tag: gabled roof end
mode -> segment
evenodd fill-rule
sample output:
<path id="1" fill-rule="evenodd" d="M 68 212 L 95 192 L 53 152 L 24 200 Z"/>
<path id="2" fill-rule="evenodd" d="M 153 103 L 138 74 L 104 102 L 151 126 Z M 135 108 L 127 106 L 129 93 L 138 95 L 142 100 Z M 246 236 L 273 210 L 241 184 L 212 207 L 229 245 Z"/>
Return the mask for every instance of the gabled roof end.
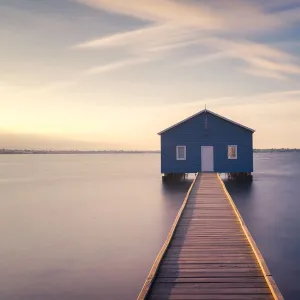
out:
<path id="1" fill-rule="evenodd" d="M 215 116 L 231 123 L 235 125 L 243 128 L 253 133 L 255 132 L 255 130 L 245 126 L 239 123 L 233 121 L 220 115 L 213 112 L 209 110 L 205 108 L 206 109 L 204 109 L 197 113 L 175 124 L 158 133 L 158 135 L 160 135 L 170 130 L 175 127 L 176 127 L 185 122 L 203 113 L 205 113 L 207 112 Z"/>

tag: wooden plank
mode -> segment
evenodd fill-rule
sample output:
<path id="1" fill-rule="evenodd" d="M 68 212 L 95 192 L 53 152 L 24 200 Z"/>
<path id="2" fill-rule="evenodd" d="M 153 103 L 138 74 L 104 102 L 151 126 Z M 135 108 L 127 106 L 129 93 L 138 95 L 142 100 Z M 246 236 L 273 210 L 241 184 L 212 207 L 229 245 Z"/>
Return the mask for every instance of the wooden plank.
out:
<path id="1" fill-rule="evenodd" d="M 223 253 L 234 253 L 232 254 L 241 253 L 252 253 L 252 252 L 249 248 L 244 246 L 242 247 L 225 247 L 225 245 L 223 249 L 219 246 L 221 245 L 197 245 L 189 247 L 186 245 L 185 244 L 185 249 L 183 249 L 182 245 L 175 246 L 177 245 L 173 243 L 172 248 L 168 253 L 185 251 L 192 250 L 195 252 L 199 253 L 205 251 L 207 252 L 208 250 L 212 253 L 218 252 Z"/>
<path id="2" fill-rule="evenodd" d="M 232 256 L 233 257 L 237 257 L 241 256 L 244 257 L 248 256 L 254 259 L 253 253 L 245 251 L 242 252 L 242 251 L 237 252 L 233 250 L 229 252 L 230 251 L 225 252 L 220 249 L 218 249 L 215 251 L 209 251 L 209 249 L 204 249 L 204 251 L 200 252 L 190 252 L 192 253 L 184 252 L 177 253 L 171 252 L 173 253 L 169 253 L 165 256 L 176 258 L 177 257 L 205 257 L 203 256 L 210 257 L 228 257 Z"/>
<path id="3" fill-rule="evenodd" d="M 167 254 L 166 259 L 175 259 L 180 260 L 180 259 L 184 260 L 203 259 L 208 259 L 206 260 L 213 259 L 224 259 L 243 258 L 254 259 L 254 257 L 252 253 L 241 253 L 237 254 L 231 253 L 223 254 L 220 252 L 221 253 L 209 254 L 210 253 L 197 254 L 193 253 L 189 254 L 175 255 L 168 255 Z"/>
<path id="4" fill-rule="evenodd" d="M 169 295 L 165 296 L 157 295 L 152 295 L 147 299 L 158 300 L 163 300 L 167 299 L 172 300 L 269 300 L 274 299 L 272 295 L 261 295 L 250 294 L 246 295 Z"/>
<path id="5" fill-rule="evenodd" d="M 233 234 L 232 234 L 229 236 L 223 234 L 218 232 L 181 232 L 177 231 L 174 235 L 174 238 L 208 238 L 212 239 L 229 240 L 233 239 L 234 240 L 238 239 L 243 241 L 246 240 L 244 235 L 239 233 Z"/>
<path id="6" fill-rule="evenodd" d="M 169 263 L 163 262 L 161 265 L 160 269 L 176 269 L 176 268 L 180 269 L 184 268 L 191 269 L 199 269 L 199 270 L 208 268 L 213 269 L 218 269 L 237 268 L 258 268 L 257 264 L 255 263 L 209 263 L 211 264 L 206 263 L 202 263 L 184 264 L 178 264 L 174 265 L 173 263 Z"/>
<path id="7" fill-rule="evenodd" d="M 265 278 L 261 276 L 261 277 L 215 277 L 206 278 L 208 277 L 200 278 L 202 277 L 192 278 L 180 278 L 182 277 L 175 278 L 157 278 L 155 282 L 158 283 L 258 283 L 258 282 L 262 283 L 266 283 Z"/>
<path id="8" fill-rule="evenodd" d="M 172 241 L 172 246 L 178 245 L 177 244 L 182 246 L 183 245 L 188 246 L 189 244 L 192 246 L 197 247 L 204 246 L 202 247 L 209 246 L 213 246 L 213 247 L 217 245 L 218 246 L 223 245 L 224 247 L 228 247 L 233 246 L 236 248 L 240 247 L 247 248 L 249 249 L 249 245 L 248 245 L 243 241 L 237 240 L 239 241 L 233 240 L 228 240 L 230 241 L 222 240 L 211 239 L 207 240 L 201 239 L 201 243 L 199 243 L 199 239 L 175 239 L 173 240 Z"/>
<path id="9" fill-rule="evenodd" d="M 227 266 L 226 268 L 218 268 L 212 267 L 211 269 L 208 265 L 206 268 L 192 268 L 188 265 L 184 266 L 182 266 L 175 268 L 166 267 L 166 266 L 160 268 L 160 269 L 161 274 L 174 274 L 174 273 L 178 274 L 179 277 L 180 274 L 193 273 L 197 273 L 198 275 L 202 274 L 204 275 L 207 273 L 217 273 L 221 275 L 225 272 L 226 273 L 238 273 L 253 272 L 253 274 L 258 275 L 258 276 L 263 274 L 260 273 L 260 268 L 258 267 L 248 267 L 244 268 L 240 267 L 241 268 Z"/>
<path id="10" fill-rule="evenodd" d="M 217 286 L 213 288 L 208 288 L 201 286 L 200 287 L 194 286 L 181 286 L 180 284 L 170 287 L 164 284 L 158 284 L 160 285 L 155 285 L 152 291 L 152 295 L 159 294 L 168 293 L 174 295 L 202 295 L 206 294 L 217 295 L 219 294 L 224 295 L 228 294 L 231 295 L 240 294 L 238 295 L 249 294 L 266 294 L 271 295 L 271 292 L 268 286 L 262 287 L 239 287 L 233 288 L 230 286 L 225 287 L 221 287 Z"/>
<path id="11" fill-rule="evenodd" d="M 255 257 L 251 254 L 253 253 L 247 254 L 240 254 L 236 256 L 232 254 L 225 255 L 221 253 L 216 253 L 216 255 L 206 253 L 198 255 L 195 253 L 190 253 L 192 254 L 177 255 L 173 255 L 165 256 L 165 260 L 168 261 L 166 260 L 178 261 L 179 265 L 181 260 L 183 260 L 189 262 L 193 260 L 203 261 L 208 260 L 213 260 L 211 261 L 220 260 L 229 260 L 234 261 L 236 259 L 237 263 L 242 259 L 251 261 L 252 259 L 252 263 L 258 265 L 256 266 L 260 266 L 255 262 Z M 226 263 L 228 262 L 223 262 Z"/>
<path id="12" fill-rule="evenodd" d="M 248 249 L 249 251 L 249 246 L 242 241 L 232 240 L 225 241 L 209 240 L 204 240 L 203 243 L 199 244 L 196 243 L 197 239 L 183 240 L 179 240 L 181 239 L 172 241 L 172 247 L 177 248 L 179 248 L 183 250 L 186 248 L 198 249 L 205 248 L 216 248 L 221 250 L 220 247 L 224 247 L 224 250 L 234 249 Z"/>
<path id="13" fill-rule="evenodd" d="M 205 255 L 206 256 L 200 256 L 197 258 L 193 259 L 189 259 L 185 258 L 177 259 L 176 256 L 173 260 L 170 256 L 168 259 L 167 255 L 164 260 L 163 264 L 173 264 L 174 266 L 174 261 L 177 261 L 176 265 L 185 264 L 198 264 L 203 265 L 208 264 L 206 265 L 219 264 L 225 265 L 232 264 L 239 264 L 237 265 L 246 264 L 250 264 L 258 266 L 258 264 L 253 261 L 253 256 L 250 255 L 246 256 L 231 257 L 221 256 L 217 257 Z"/>
<path id="14" fill-rule="evenodd" d="M 263 276 L 260 271 L 249 271 L 247 270 L 243 272 L 236 272 L 238 271 L 230 272 L 219 272 L 213 271 L 204 273 L 200 272 L 170 272 L 160 271 L 156 274 L 157 278 L 168 277 L 166 278 L 176 277 L 174 278 L 183 277 L 190 278 L 194 277 L 195 278 L 199 278 L 204 277 L 202 278 L 219 277 L 263 277 Z"/>
<path id="15" fill-rule="evenodd" d="M 240 288 L 268 288 L 268 284 L 264 281 L 259 282 L 251 282 L 245 281 L 243 282 L 207 282 L 185 283 L 159 282 L 156 283 L 155 287 L 167 287 L 168 289 L 179 288 L 203 288 L 207 289 L 224 288 L 229 288 L 233 289 Z M 269 292 L 270 294 L 270 289 Z"/>
<path id="16" fill-rule="evenodd" d="M 196 236 L 190 235 L 189 234 L 181 235 L 181 236 L 175 233 L 173 237 L 173 240 L 176 241 L 192 241 L 196 243 L 200 243 L 198 242 L 201 241 L 201 243 L 210 241 L 213 242 L 226 243 L 232 241 L 242 243 L 240 244 L 247 243 L 247 238 L 246 240 L 244 236 L 228 236 L 224 237 L 220 235 L 215 236 L 209 235 L 204 235 L 204 234 Z"/>

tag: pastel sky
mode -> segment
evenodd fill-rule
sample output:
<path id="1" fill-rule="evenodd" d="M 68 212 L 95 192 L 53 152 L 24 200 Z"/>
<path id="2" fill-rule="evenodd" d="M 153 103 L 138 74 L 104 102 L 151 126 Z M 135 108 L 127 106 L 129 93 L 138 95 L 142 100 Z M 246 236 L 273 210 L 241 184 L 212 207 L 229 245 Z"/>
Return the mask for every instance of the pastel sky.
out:
<path id="1" fill-rule="evenodd" d="M 203 109 L 205 104 L 210 110 L 255 129 L 254 144 L 256 148 L 279 147 L 300 147 L 300 0 L 138 0 L 0 0 L 0 148 L 95 149 L 159 149 L 159 136 L 155 133 Z"/>

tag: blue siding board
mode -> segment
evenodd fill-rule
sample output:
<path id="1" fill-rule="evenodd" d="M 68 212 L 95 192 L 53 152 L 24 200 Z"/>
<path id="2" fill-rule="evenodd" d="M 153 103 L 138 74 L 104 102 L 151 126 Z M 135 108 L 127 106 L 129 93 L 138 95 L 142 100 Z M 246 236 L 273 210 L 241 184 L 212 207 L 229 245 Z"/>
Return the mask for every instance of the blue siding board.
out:
<path id="1" fill-rule="evenodd" d="M 243 172 L 253 172 L 253 155 L 252 132 L 244 128 L 209 113 L 207 113 L 208 134 L 205 136 L 205 113 L 198 115 L 161 134 L 161 173 L 193 173 L 201 171 L 201 146 L 214 146 L 214 171 L 220 173 Z M 186 145 L 186 160 L 176 160 L 176 146 Z M 228 159 L 228 145 L 237 145 L 237 159 L 233 160 Z"/>

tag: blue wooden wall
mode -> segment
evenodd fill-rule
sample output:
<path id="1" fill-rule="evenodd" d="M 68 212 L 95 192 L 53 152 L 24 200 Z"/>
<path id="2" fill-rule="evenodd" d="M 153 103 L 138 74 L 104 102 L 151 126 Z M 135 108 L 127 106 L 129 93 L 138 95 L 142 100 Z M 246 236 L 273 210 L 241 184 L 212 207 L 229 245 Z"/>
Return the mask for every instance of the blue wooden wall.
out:
<path id="1" fill-rule="evenodd" d="M 207 135 L 205 135 L 205 113 L 200 114 L 173 128 L 161 134 L 161 173 L 195 173 L 201 171 L 201 146 L 214 146 L 214 171 L 220 173 L 243 172 L 253 172 L 253 155 L 252 132 L 246 129 L 207 112 Z M 186 160 L 176 160 L 176 146 L 183 146 L 186 145 Z M 228 159 L 228 145 L 237 145 L 237 159 Z"/>

